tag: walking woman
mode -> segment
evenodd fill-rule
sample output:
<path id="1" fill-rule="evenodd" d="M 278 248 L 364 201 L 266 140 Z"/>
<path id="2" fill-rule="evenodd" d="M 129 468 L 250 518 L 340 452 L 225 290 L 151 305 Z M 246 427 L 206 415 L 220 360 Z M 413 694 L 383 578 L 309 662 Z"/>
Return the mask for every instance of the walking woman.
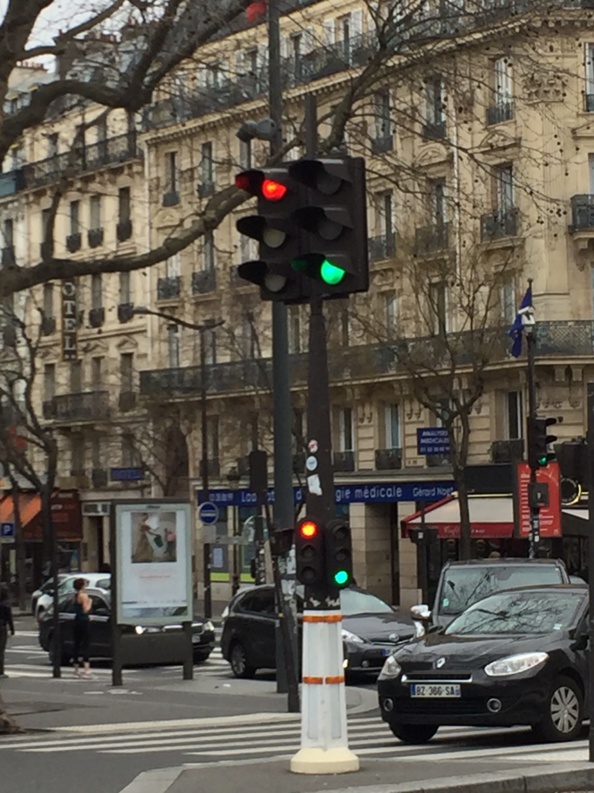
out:
<path id="1" fill-rule="evenodd" d="M 82 677 L 88 679 L 92 679 L 92 674 L 90 669 L 89 656 L 90 632 L 89 613 L 92 606 L 92 601 L 85 591 L 88 582 L 83 578 L 79 578 L 74 581 L 75 596 L 75 615 L 73 623 L 73 651 L 74 673 L 76 677 Z M 83 663 L 83 670 L 81 674 L 80 663 L 81 658 Z"/>
<path id="2" fill-rule="evenodd" d="M 4 589 L 0 589 L 0 678 L 7 678 L 4 669 L 6 647 L 7 643 L 8 631 L 14 636 L 14 626 L 11 607 L 9 602 L 7 593 Z"/>

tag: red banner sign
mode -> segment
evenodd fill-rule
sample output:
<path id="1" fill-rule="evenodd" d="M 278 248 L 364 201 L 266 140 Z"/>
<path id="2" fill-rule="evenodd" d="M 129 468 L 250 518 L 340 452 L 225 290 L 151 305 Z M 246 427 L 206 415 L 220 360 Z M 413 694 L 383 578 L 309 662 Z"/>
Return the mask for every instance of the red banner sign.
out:
<path id="1" fill-rule="evenodd" d="M 562 536 L 561 522 L 560 474 L 558 462 L 551 462 L 545 467 L 537 470 L 536 477 L 538 483 L 547 484 L 549 493 L 549 507 L 543 507 L 539 510 L 540 520 L 540 537 L 558 537 Z M 518 537 L 530 537 L 530 516 L 529 493 L 530 471 L 528 463 L 520 462 L 517 466 L 518 518 L 519 520 Z"/>

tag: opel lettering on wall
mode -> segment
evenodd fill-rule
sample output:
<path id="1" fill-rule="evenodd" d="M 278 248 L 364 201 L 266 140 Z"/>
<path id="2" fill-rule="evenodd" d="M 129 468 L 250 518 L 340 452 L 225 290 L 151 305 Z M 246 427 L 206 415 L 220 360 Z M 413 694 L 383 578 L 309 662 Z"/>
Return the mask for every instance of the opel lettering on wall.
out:
<path id="1" fill-rule="evenodd" d="M 78 359 L 77 344 L 77 288 L 76 279 L 63 279 L 61 288 L 62 298 L 62 353 L 64 361 L 73 361 Z"/>

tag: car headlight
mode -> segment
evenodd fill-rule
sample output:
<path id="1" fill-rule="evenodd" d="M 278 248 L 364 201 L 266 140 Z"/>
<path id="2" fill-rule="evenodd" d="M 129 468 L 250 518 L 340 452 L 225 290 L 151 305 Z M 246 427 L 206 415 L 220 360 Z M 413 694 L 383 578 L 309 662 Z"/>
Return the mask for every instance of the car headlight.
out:
<path id="1" fill-rule="evenodd" d="M 347 642 L 354 643 L 364 643 L 363 639 L 357 635 L 345 629 L 342 629 L 342 639 Z"/>
<path id="2" fill-rule="evenodd" d="M 224 620 L 228 617 L 229 613 L 229 608 L 230 607 L 226 606 L 223 611 L 221 617 L 222 620 Z"/>
<path id="3" fill-rule="evenodd" d="M 203 627 L 203 631 L 205 631 L 214 632 L 215 630 L 214 624 L 209 620 L 204 623 Z"/>
<path id="4" fill-rule="evenodd" d="M 145 632 L 145 628 L 143 626 L 137 625 L 135 628 L 135 630 L 136 634 L 141 635 Z"/>
<path id="5" fill-rule="evenodd" d="M 544 664 L 548 658 L 547 652 L 532 652 L 519 654 L 502 658 L 492 662 L 486 666 L 484 670 L 487 675 L 491 677 L 500 677 L 518 674 L 531 670 Z"/>
<path id="6" fill-rule="evenodd" d="M 388 656 L 385 661 L 380 674 L 381 678 L 397 678 L 401 674 L 402 670 L 401 666 L 397 661 L 394 656 Z"/>

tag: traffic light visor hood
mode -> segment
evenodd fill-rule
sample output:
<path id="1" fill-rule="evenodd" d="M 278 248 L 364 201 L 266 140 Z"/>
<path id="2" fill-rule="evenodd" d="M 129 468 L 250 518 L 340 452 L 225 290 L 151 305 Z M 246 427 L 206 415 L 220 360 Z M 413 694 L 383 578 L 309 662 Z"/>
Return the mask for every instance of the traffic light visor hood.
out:
<path id="1" fill-rule="evenodd" d="M 305 159 L 294 163 L 289 168 L 289 173 L 291 177 L 311 188 L 315 189 L 325 195 L 332 195 L 338 192 L 342 185 L 344 179 L 335 171 L 339 168 L 343 168 L 344 164 L 341 160 L 331 161 L 309 160 Z"/>

